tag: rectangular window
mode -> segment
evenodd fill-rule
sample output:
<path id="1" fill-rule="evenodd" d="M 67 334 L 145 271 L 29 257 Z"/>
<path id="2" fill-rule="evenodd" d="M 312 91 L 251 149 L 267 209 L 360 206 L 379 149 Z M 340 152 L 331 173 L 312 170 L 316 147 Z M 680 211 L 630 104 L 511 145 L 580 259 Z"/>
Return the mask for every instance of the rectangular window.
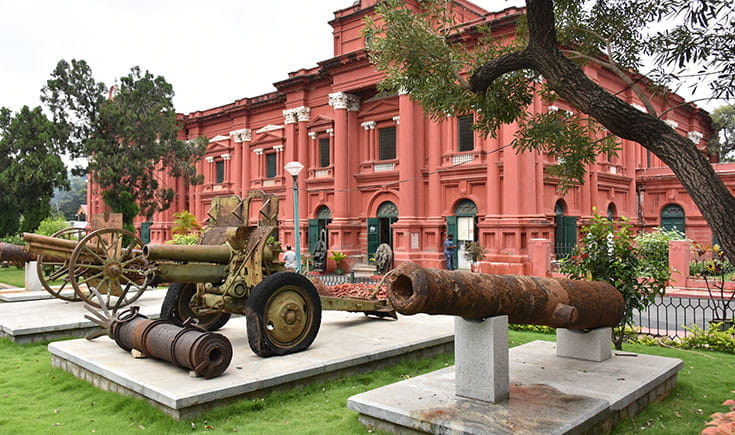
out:
<path id="1" fill-rule="evenodd" d="M 215 182 L 219 184 L 224 182 L 225 174 L 225 162 L 222 160 L 220 160 L 215 162 L 216 175 L 216 179 Z"/>
<path id="2" fill-rule="evenodd" d="M 379 160 L 390 160 L 396 158 L 396 127 L 388 127 L 379 129 Z"/>
<path id="3" fill-rule="evenodd" d="M 276 177 L 277 173 L 277 153 L 270 153 L 265 155 L 266 171 L 266 178 L 272 178 Z"/>
<path id="4" fill-rule="evenodd" d="M 458 116 L 458 152 L 470 151 L 474 149 L 474 133 L 472 128 L 473 122 L 473 115 Z"/>
<path id="5" fill-rule="evenodd" d="M 319 167 L 326 167 L 330 165 L 330 140 L 327 136 L 327 138 L 319 138 Z"/>

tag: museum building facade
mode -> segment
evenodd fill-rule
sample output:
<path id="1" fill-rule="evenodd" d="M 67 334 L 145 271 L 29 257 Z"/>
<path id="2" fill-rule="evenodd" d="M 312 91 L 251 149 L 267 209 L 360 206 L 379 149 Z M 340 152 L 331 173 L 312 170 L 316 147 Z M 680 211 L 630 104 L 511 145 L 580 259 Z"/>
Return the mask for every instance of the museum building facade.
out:
<path id="1" fill-rule="evenodd" d="M 280 241 L 294 244 L 293 178 L 283 169 L 286 162 L 297 161 L 305 166 L 297 178 L 300 224 L 298 232 L 305 253 L 323 236 L 330 251 L 340 251 L 350 256 L 352 263 L 367 263 L 380 243 L 388 243 L 394 249 L 396 261 L 414 261 L 429 267 L 443 267 L 443 241 L 447 233 L 453 233 L 460 249 L 458 260 L 461 268 L 469 267 L 461 254 L 466 241 L 478 241 L 487 251 L 480 270 L 495 273 L 529 273 L 528 245 L 532 239 L 550 239 L 558 256 L 565 253 L 576 243 L 579 228 L 596 212 L 612 217 L 627 216 L 642 229 L 663 226 L 682 229 L 691 239 L 711 243 L 711 231 L 682 186 L 662 162 L 637 143 L 621 140 L 618 156 L 601 155 L 588 169 L 584 184 L 560 194 L 558 182 L 545 171 L 556 161 L 541 152 L 515 152 L 510 146 L 518 127 L 509 123 L 499 128 L 494 137 L 484 137 L 472 129 L 473 114 L 449 114 L 442 120 L 431 120 L 408 94 L 381 94 L 376 86 L 382 77 L 369 63 L 362 31 L 364 17 L 374 12 L 375 0 L 361 0 L 335 13 L 333 21 L 334 57 L 289 74 L 287 79 L 273 83 L 277 91 L 214 108 L 180 115 L 182 140 L 205 136 L 210 140 L 205 157 L 197 163 L 198 174 L 204 174 L 204 184 L 186 187 L 182 180 L 164 179 L 177 193 L 171 209 L 155 214 L 151 223 L 141 223 L 153 244 L 168 241 L 174 213 L 187 209 L 204 221 L 213 197 L 229 194 L 244 196 L 252 189 L 275 193 L 280 197 Z M 666 111 L 665 120 L 704 152 L 711 130 L 709 115 L 675 95 L 652 98 L 658 113 Z M 493 14 L 465 0 L 454 0 L 454 9 L 467 28 L 488 22 L 499 36 L 511 37 L 523 9 L 509 8 Z M 584 67 L 587 74 L 601 86 L 643 111 L 641 103 L 618 77 L 592 63 Z M 537 96 L 528 108 L 529 114 L 557 110 L 575 110 L 561 101 L 549 105 Z M 715 164 L 728 186 L 735 186 L 735 164 Z M 91 188 L 88 200 L 90 214 L 103 211 L 100 193 Z"/>

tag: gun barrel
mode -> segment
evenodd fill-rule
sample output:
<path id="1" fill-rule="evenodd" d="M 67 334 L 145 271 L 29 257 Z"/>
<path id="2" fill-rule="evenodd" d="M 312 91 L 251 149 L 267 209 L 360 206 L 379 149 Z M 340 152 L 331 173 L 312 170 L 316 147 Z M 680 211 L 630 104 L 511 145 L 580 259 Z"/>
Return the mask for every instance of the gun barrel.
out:
<path id="1" fill-rule="evenodd" d="M 621 294 L 612 285 L 602 282 L 510 275 L 497 275 L 460 271 L 449 271 L 437 269 L 425 269 L 413 263 L 403 263 L 394 270 L 388 281 L 388 299 L 398 313 L 407 314 L 423 313 L 455 315 L 470 319 L 480 319 L 500 315 L 509 315 L 509 323 L 544 325 L 557 328 L 586 329 L 617 326 L 624 315 L 624 301 Z"/>
<path id="2" fill-rule="evenodd" d="M 0 261 L 6 261 L 20 263 L 20 262 L 25 263 L 26 262 L 35 260 L 36 256 L 29 253 L 25 250 L 23 246 L 8 243 L 0 242 Z"/>
<path id="3" fill-rule="evenodd" d="M 146 245 L 143 249 L 143 253 L 144 257 L 150 260 L 178 261 L 207 263 L 226 264 L 230 262 L 232 256 L 231 249 L 225 245 Z"/>

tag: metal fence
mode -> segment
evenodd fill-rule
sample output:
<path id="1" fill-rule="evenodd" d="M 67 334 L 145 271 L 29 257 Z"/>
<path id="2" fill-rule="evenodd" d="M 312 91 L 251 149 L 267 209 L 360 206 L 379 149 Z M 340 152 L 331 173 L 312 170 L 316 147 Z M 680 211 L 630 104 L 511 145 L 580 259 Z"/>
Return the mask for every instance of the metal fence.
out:
<path id="1" fill-rule="evenodd" d="M 657 298 L 646 310 L 634 313 L 634 323 L 641 328 L 641 333 L 656 336 L 673 338 L 686 336 L 689 332 L 685 329 L 696 326 L 707 331 L 711 320 L 718 318 L 722 315 L 722 301 L 705 298 L 673 297 L 666 296 L 661 299 Z M 732 319 L 735 313 L 735 309 L 729 308 L 726 318 Z"/>
<path id="2" fill-rule="evenodd" d="M 309 278 L 315 278 L 321 281 L 324 285 L 328 286 L 332 286 L 340 284 L 349 283 L 372 283 L 377 284 L 380 280 L 376 280 L 371 277 L 356 277 L 354 272 L 340 275 L 333 274 L 313 275 L 308 275 Z"/>

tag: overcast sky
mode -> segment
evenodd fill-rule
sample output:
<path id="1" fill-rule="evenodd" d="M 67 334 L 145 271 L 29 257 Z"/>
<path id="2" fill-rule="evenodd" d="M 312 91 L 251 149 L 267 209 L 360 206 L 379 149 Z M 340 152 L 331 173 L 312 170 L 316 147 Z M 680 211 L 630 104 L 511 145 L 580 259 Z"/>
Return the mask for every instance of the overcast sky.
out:
<path id="1" fill-rule="evenodd" d="M 333 56 L 332 29 L 327 22 L 334 18 L 333 12 L 350 6 L 354 0 L 209 0 L 181 0 L 171 1 L 141 0 L 111 1 L 89 0 L 0 0 L 0 105 L 17 111 L 24 105 L 35 106 L 40 104 L 40 91 L 59 59 L 85 59 L 91 67 L 95 78 L 109 86 L 119 77 L 127 74 L 132 66 L 138 65 L 156 75 L 162 75 L 174 86 L 176 111 L 184 113 L 206 109 L 230 103 L 237 99 L 260 95 L 274 90 L 272 83 L 285 79 L 289 72 L 316 66 L 317 62 Z M 525 3 L 511 0 L 480 0 L 475 3 L 491 11 Z"/>

